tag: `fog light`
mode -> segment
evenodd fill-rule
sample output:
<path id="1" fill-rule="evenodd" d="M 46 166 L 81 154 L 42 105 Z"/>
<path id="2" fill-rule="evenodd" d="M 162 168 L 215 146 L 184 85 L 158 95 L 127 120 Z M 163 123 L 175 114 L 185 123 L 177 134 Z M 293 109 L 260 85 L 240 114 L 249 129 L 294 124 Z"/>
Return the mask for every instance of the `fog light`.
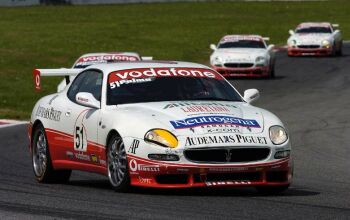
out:
<path id="1" fill-rule="evenodd" d="M 290 156 L 290 150 L 287 150 L 283 151 L 279 151 L 275 153 L 274 158 L 277 159 L 285 158 Z"/>
<path id="2" fill-rule="evenodd" d="M 166 161 L 179 161 L 179 156 L 174 154 L 148 154 L 148 158 L 153 160 Z"/>

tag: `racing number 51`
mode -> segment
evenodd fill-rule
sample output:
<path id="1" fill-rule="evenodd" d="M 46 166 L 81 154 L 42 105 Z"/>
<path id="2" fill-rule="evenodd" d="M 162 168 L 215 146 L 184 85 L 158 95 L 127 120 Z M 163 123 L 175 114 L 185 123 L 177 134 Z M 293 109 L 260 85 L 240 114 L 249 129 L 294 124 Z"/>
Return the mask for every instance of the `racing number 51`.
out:
<path id="1" fill-rule="evenodd" d="M 75 139 L 74 139 L 75 141 L 74 146 L 75 150 L 80 151 L 86 151 L 86 141 L 83 141 L 87 138 L 84 135 L 84 128 L 83 126 L 79 127 L 81 126 L 76 126 L 75 129 Z"/>

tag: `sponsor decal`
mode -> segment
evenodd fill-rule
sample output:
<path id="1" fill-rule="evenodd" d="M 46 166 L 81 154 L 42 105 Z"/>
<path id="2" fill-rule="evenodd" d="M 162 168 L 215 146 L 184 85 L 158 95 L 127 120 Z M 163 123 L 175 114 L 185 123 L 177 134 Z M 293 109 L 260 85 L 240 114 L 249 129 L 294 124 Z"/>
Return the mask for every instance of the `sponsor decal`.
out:
<path id="1" fill-rule="evenodd" d="M 205 132 L 212 133 L 239 133 L 240 131 L 239 126 L 235 125 L 206 125 L 201 127 L 207 131 Z"/>
<path id="2" fill-rule="evenodd" d="M 98 159 L 96 155 L 92 154 L 91 157 L 91 161 L 95 163 L 98 163 Z"/>
<path id="3" fill-rule="evenodd" d="M 227 112 L 231 111 L 227 108 L 222 106 L 209 106 L 201 105 L 199 106 L 191 106 L 182 108 L 180 109 L 184 112 L 192 113 L 196 113 L 201 112 L 201 113 L 206 112 L 206 113 L 215 112 L 219 113 L 222 112 Z"/>
<path id="4" fill-rule="evenodd" d="M 167 104 L 163 109 L 176 108 L 189 107 L 194 106 L 198 106 L 215 107 L 227 107 L 238 108 L 235 105 L 231 104 L 222 103 L 214 102 L 174 102 Z"/>
<path id="5" fill-rule="evenodd" d="M 210 182 L 205 182 L 207 186 L 218 186 L 233 185 L 249 185 L 252 183 L 249 181 L 214 181 Z"/>
<path id="6" fill-rule="evenodd" d="M 250 119 L 244 119 L 235 117 L 227 116 L 197 116 L 199 117 L 195 117 L 178 120 L 170 121 L 170 122 L 175 129 L 181 129 L 185 128 L 196 127 L 204 125 L 215 125 L 213 124 L 219 125 L 223 125 L 225 124 L 230 125 L 234 125 L 247 127 L 251 127 L 260 128 L 260 126 L 256 120 Z"/>
<path id="7" fill-rule="evenodd" d="M 223 168 L 209 168 L 209 171 L 214 172 L 229 172 L 244 171 L 245 171 L 249 169 L 246 167 L 225 167 Z"/>
<path id="8" fill-rule="evenodd" d="M 256 41 L 262 41 L 262 38 L 261 38 L 257 36 L 250 36 L 234 35 L 231 35 L 223 37 L 220 41 L 220 43 L 229 42 L 236 42 L 241 40 Z"/>
<path id="9" fill-rule="evenodd" d="M 39 106 L 37 109 L 35 116 L 39 117 L 55 121 L 60 121 L 60 117 L 62 112 L 54 109 L 53 107 L 49 108 L 44 108 L 46 107 Z"/>
<path id="10" fill-rule="evenodd" d="M 176 170 L 179 172 L 189 172 L 189 169 L 187 168 L 177 168 Z"/>
<path id="11" fill-rule="evenodd" d="M 137 69 L 123 70 L 110 73 L 108 82 L 111 89 L 114 89 L 121 86 L 123 84 L 131 83 L 148 82 L 152 80 L 152 78 L 163 77 L 191 77 L 206 78 L 210 78 L 223 79 L 220 75 L 209 69 L 191 68 L 139 68 Z"/>
<path id="12" fill-rule="evenodd" d="M 201 145 L 222 144 L 229 144 L 235 143 L 239 144 L 239 143 L 260 144 L 264 145 L 268 143 L 267 142 L 266 137 L 253 136 L 249 136 L 236 134 L 237 135 L 221 135 L 192 137 L 187 137 L 186 139 L 185 146 L 196 146 Z"/>
<path id="13" fill-rule="evenodd" d="M 105 54 L 107 55 L 91 56 L 81 57 L 75 66 L 83 66 L 95 64 L 100 63 L 105 63 L 113 61 L 137 61 L 141 59 L 137 58 L 139 57 L 126 55 L 118 54 Z"/>
<path id="14" fill-rule="evenodd" d="M 71 159 L 75 158 L 74 157 L 74 156 L 73 152 L 69 151 L 66 151 L 66 156 Z"/>
<path id="15" fill-rule="evenodd" d="M 134 154 L 136 153 L 136 150 L 139 146 L 140 141 L 136 139 L 134 139 L 130 147 L 129 148 L 128 152 Z"/>
<path id="16" fill-rule="evenodd" d="M 100 159 L 99 161 L 101 165 L 105 166 L 106 164 L 106 160 L 104 160 Z"/>
<path id="17" fill-rule="evenodd" d="M 152 180 L 153 179 L 147 178 L 145 178 L 138 176 L 138 179 L 140 183 L 151 184 Z"/>
<path id="18" fill-rule="evenodd" d="M 139 165 L 135 159 L 131 159 L 133 160 L 130 160 L 129 165 L 130 170 L 134 172 L 138 171 L 155 172 L 159 172 L 160 170 L 160 166 L 158 165 L 152 165 L 140 164 Z"/>
<path id="19" fill-rule="evenodd" d="M 75 158 L 79 160 L 87 161 L 91 161 L 90 156 L 85 154 L 79 153 L 74 153 Z"/>

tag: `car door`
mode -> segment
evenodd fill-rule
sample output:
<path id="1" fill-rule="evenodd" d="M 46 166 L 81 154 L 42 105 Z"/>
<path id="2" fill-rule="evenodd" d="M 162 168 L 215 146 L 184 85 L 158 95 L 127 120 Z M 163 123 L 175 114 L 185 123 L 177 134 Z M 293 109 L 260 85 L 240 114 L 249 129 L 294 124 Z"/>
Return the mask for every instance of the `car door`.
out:
<path id="1" fill-rule="evenodd" d="M 80 92 L 85 92 L 90 93 L 94 96 L 96 100 L 100 101 L 101 99 L 102 82 L 103 76 L 102 72 L 97 70 L 86 70 L 78 75 L 74 80 L 67 92 L 67 96 L 66 103 L 64 107 L 65 110 L 63 118 L 63 122 L 71 139 L 68 143 L 64 153 L 65 160 L 68 160 L 85 164 L 104 165 L 101 161 L 105 159 L 100 157 L 104 154 L 104 147 L 97 144 L 98 136 L 98 124 L 100 120 L 100 109 L 96 109 L 79 104 L 76 100 L 76 95 Z"/>

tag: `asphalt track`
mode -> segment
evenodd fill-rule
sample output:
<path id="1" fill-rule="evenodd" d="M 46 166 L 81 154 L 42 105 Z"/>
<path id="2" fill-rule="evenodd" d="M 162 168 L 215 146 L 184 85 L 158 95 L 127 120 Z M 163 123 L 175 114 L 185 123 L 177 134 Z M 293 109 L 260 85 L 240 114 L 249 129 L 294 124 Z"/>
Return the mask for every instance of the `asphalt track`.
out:
<path id="1" fill-rule="evenodd" d="M 74 171 L 70 183 L 65 185 L 57 184 L 46 185 L 37 183 L 34 179 L 28 148 L 28 143 L 25 124 L 1 129 L 0 133 L 0 219 L 59 219 L 63 218 L 76 219 L 223 219 L 350 219 L 350 80 L 350 44 L 344 47 L 344 56 L 333 58 L 289 58 L 282 52 L 278 55 L 275 80 L 231 80 L 240 91 L 250 88 L 258 88 L 261 92 L 261 97 L 256 105 L 270 110 L 279 116 L 290 130 L 293 146 L 293 155 L 295 163 L 295 171 L 294 182 L 288 191 L 278 196 L 265 196 L 257 194 L 255 190 L 248 188 L 232 189 L 158 190 L 136 189 L 129 193 L 116 193 L 110 187 L 106 177 L 93 174 Z"/>

